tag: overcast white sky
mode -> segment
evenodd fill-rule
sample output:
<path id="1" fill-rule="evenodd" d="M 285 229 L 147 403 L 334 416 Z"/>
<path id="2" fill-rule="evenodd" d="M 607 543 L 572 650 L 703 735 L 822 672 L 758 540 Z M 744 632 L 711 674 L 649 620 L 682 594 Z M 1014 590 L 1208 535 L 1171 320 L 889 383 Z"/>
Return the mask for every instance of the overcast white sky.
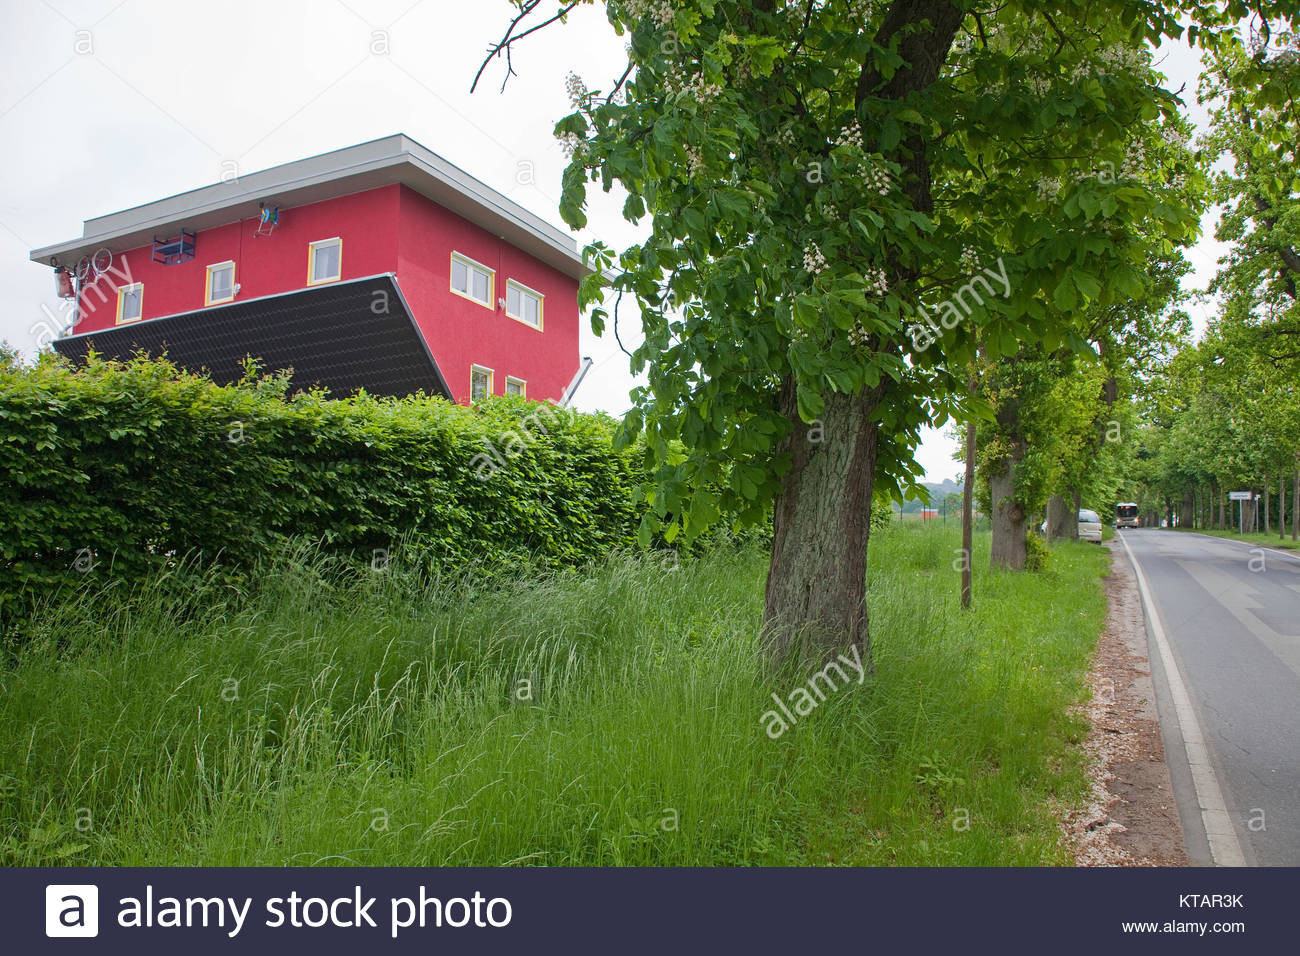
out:
<path id="1" fill-rule="evenodd" d="M 513 8 L 504 0 L 228 0 L 219 4 L 178 3 L 173 0 L 0 0 L 0 269 L 0 338 L 30 353 L 46 309 L 58 312 L 50 268 L 27 261 L 30 249 L 81 236 L 83 220 L 215 182 L 231 167 L 245 173 L 402 131 L 557 226 L 558 185 L 564 159 L 550 129 L 569 109 L 563 78 L 575 69 L 593 89 L 608 85 L 624 66 L 623 42 L 608 26 L 601 7 L 587 7 L 526 40 L 513 56 L 517 75 L 499 93 L 503 72 L 495 63 L 473 96 L 468 89 L 487 44 L 500 35 Z M 578 407 L 621 413 L 633 380 L 610 332 L 597 340 L 584 325 L 581 349 L 597 363 L 577 395 Z M 577 236 L 579 245 L 597 236 L 619 249 L 638 235 L 620 216 L 622 199 L 593 193 L 589 232 Z M 949 438 L 928 432 L 919 457 L 930 481 L 957 475 Z M 1161 66 L 1174 89 L 1185 83 L 1194 116 L 1197 61 L 1186 49 L 1170 49 Z M 1191 252 L 1199 288 L 1212 276 L 1219 247 L 1209 238 Z M 629 347 L 640 338 L 634 315 L 622 334 Z M 1201 328 L 1204 310 L 1193 308 Z"/>

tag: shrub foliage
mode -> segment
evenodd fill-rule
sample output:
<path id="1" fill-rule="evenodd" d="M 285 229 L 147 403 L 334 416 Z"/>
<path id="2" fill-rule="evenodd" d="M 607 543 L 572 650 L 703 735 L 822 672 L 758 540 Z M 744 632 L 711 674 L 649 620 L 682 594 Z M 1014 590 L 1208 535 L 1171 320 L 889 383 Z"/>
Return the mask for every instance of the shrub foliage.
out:
<path id="1" fill-rule="evenodd" d="M 615 452 L 610 419 L 510 397 L 467 408 L 424 395 L 395 401 L 362 395 L 337 401 L 317 392 L 288 395 L 286 379 L 250 373 L 240 385 L 220 386 L 161 361 L 140 359 L 123 364 L 96 360 L 78 371 L 52 360 L 27 369 L 0 369 L 0 557 L 3 562 L 0 610 L 7 618 L 62 584 L 134 580 L 183 556 L 243 569 L 290 538 L 310 537 L 331 550 L 378 562 L 400 543 L 434 566 L 506 568 L 528 561 L 551 567 L 578 564 L 633 542 L 639 521 L 635 451 Z"/>

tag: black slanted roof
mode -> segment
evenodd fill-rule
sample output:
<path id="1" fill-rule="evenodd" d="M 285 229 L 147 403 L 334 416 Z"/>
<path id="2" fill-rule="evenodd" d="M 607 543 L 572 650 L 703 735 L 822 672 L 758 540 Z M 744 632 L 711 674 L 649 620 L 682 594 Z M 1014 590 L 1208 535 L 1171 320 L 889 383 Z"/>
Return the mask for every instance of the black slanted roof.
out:
<path id="1" fill-rule="evenodd" d="M 143 321 L 55 340 L 54 349 L 75 362 L 83 363 L 90 349 L 112 359 L 126 360 L 141 350 L 153 356 L 164 354 L 183 369 L 207 372 L 217 383 L 228 384 L 242 377 L 245 357 L 259 358 L 265 371 L 293 368 L 292 387 L 324 386 L 337 398 L 362 390 L 376 396 L 405 396 L 419 391 L 451 398 L 450 391 L 410 312 L 394 276 L 387 274 Z"/>

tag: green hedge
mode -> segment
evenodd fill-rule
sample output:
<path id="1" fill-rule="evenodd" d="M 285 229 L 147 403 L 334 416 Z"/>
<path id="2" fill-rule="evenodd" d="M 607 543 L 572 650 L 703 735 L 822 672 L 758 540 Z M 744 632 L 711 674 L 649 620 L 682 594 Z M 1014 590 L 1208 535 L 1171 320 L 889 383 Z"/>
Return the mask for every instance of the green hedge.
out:
<path id="1" fill-rule="evenodd" d="M 284 379 L 251 377 L 237 386 L 219 386 L 162 362 L 139 360 L 124 364 L 95 361 L 76 372 L 53 360 L 29 369 L 0 368 L 0 557 L 3 561 L 0 612 L 10 616 L 59 585 L 97 580 L 136 580 L 180 556 L 195 556 L 245 568 L 289 538 L 309 537 L 334 550 L 377 561 L 399 542 L 437 565 L 500 568 L 532 561 L 551 566 L 578 564 L 634 542 L 639 519 L 635 488 L 642 475 L 634 452 L 612 451 L 613 420 L 517 399 L 496 399 L 471 409 L 423 396 L 397 401 L 364 396 L 335 401 L 317 393 L 287 397 Z"/>

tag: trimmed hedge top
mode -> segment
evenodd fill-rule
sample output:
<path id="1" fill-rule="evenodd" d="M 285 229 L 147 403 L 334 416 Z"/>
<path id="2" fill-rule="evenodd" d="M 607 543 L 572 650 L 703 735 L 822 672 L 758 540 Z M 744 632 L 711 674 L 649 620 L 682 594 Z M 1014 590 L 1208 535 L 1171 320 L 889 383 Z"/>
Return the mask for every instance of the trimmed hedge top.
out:
<path id="1" fill-rule="evenodd" d="M 643 477 L 634 451 L 613 451 L 613 420 L 512 397 L 467 408 L 422 395 L 400 400 L 367 397 L 331 399 L 318 392 L 288 396 L 285 378 L 250 376 L 238 385 L 220 386 L 161 361 L 140 359 L 122 364 L 93 359 L 81 369 L 46 360 L 29 369 L 0 369 L 0 554 L 4 569 L 0 611 L 16 612 L 49 589 L 93 575 L 137 579 L 182 554 L 245 567 L 290 537 L 307 537 L 370 561 L 400 541 L 437 565 L 578 564 L 634 542 L 640 518 L 635 489 Z"/>

